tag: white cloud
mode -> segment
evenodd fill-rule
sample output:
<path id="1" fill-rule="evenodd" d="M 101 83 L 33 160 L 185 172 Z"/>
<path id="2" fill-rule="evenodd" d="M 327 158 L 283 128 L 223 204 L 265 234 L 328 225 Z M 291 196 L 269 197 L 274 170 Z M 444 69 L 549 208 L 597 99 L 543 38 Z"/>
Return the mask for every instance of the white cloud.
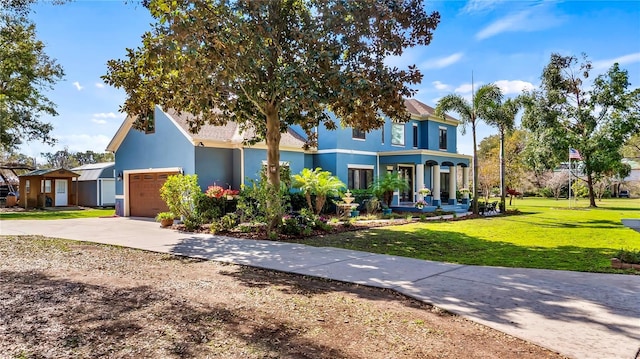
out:
<path id="1" fill-rule="evenodd" d="M 473 87 L 471 83 L 466 83 L 461 85 L 454 90 L 455 93 L 463 94 L 467 93 L 471 93 L 473 88 L 479 86 L 478 84 L 474 84 Z"/>
<path id="2" fill-rule="evenodd" d="M 637 62 L 640 62 L 640 52 L 636 52 L 638 53 L 633 53 L 614 58 L 597 61 L 592 62 L 592 65 L 595 70 L 605 70 L 610 68 L 614 63 L 618 63 L 620 66 L 625 65 Z"/>
<path id="3" fill-rule="evenodd" d="M 72 134 L 74 135 L 61 135 L 57 136 L 60 145 L 64 146 L 68 146 L 69 150 L 74 152 L 91 150 L 95 152 L 104 152 L 111 138 L 104 135 Z"/>
<path id="4" fill-rule="evenodd" d="M 542 8 L 537 6 L 536 8 L 524 10 L 516 13 L 512 13 L 493 22 L 483 29 L 478 32 L 475 36 L 477 40 L 483 40 L 505 32 L 530 32 L 542 30 L 554 27 L 562 23 L 565 19 L 555 15 L 550 12 L 537 10 Z"/>
<path id="5" fill-rule="evenodd" d="M 523 90 L 532 90 L 536 87 L 532 83 L 524 81 L 518 80 L 501 80 L 494 82 L 500 89 L 504 95 L 515 94 L 521 94 Z"/>
<path id="6" fill-rule="evenodd" d="M 433 81 L 432 83 L 437 90 L 442 91 L 450 91 L 452 87 L 450 85 L 442 83 L 443 82 L 437 81 Z"/>
<path id="7" fill-rule="evenodd" d="M 96 84 L 95 82 L 95 87 L 99 88 L 103 88 L 106 86 L 102 83 L 97 82 Z"/>
<path id="8" fill-rule="evenodd" d="M 121 114 L 118 114 L 111 112 L 107 113 L 97 113 L 93 114 L 93 117 L 98 118 L 112 118 L 125 117 Z"/>
<path id="9" fill-rule="evenodd" d="M 485 12 L 490 10 L 494 8 L 499 4 L 506 0 L 469 0 L 461 11 L 463 13 L 472 13 Z"/>
<path id="10" fill-rule="evenodd" d="M 430 60 L 423 62 L 420 66 L 421 69 L 440 69 L 451 65 L 459 61 L 463 56 L 463 52 L 458 52 L 446 57 Z"/>
<path id="11" fill-rule="evenodd" d="M 75 86 L 78 91 L 81 91 L 84 87 L 80 85 L 81 84 L 77 81 L 75 81 L 74 83 L 73 81 L 73 86 Z"/>
<path id="12" fill-rule="evenodd" d="M 107 122 L 106 120 L 102 119 L 97 119 L 93 118 L 95 119 L 91 119 L 91 121 L 97 124 L 102 125 L 106 124 Z"/>

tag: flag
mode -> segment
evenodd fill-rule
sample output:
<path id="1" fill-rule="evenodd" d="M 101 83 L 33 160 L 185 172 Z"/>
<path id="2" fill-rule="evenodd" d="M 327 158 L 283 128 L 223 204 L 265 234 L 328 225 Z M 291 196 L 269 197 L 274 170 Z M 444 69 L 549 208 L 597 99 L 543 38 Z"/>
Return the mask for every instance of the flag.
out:
<path id="1" fill-rule="evenodd" d="M 580 160 L 582 159 L 580 154 L 578 150 L 571 148 L 569 150 L 569 159 L 576 159 Z"/>

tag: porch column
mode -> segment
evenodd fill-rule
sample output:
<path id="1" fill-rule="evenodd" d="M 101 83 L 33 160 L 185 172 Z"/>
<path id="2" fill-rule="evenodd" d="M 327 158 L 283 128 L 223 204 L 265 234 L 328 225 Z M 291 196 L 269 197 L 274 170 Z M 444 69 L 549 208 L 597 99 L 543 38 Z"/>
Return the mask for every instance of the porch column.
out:
<path id="1" fill-rule="evenodd" d="M 440 192 L 441 188 L 440 181 L 440 165 L 437 164 L 432 166 L 433 174 L 433 189 L 432 193 L 433 197 L 433 201 L 432 205 L 435 206 L 439 207 L 441 204 L 441 197 Z"/>
<path id="2" fill-rule="evenodd" d="M 456 194 L 457 186 L 456 188 L 457 178 L 457 166 L 453 165 L 449 167 L 449 174 L 450 172 L 449 181 L 449 194 L 450 192 L 449 199 L 449 204 L 454 206 L 457 202 Z"/>
<path id="3" fill-rule="evenodd" d="M 469 191 L 466 192 L 462 194 L 462 203 L 467 204 L 469 203 L 469 195 L 470 191 L 469 185 L 469 176 L 470 168 L 468 167 L 463 167 L 462 180 L 462 184 L 463 188 L 465 188 L 469 190 Z"/>
<path id="4" fill-rule="evenodd" d="M 415 193 L 417 193 L 417 200 L 423 200 L 424 196 L 420 194 L 419 194 L 418 190 L 419 192 L 423 187 L 424 189 L 424 164 L 417 164 L 416 167 L 416 186 Z"/>

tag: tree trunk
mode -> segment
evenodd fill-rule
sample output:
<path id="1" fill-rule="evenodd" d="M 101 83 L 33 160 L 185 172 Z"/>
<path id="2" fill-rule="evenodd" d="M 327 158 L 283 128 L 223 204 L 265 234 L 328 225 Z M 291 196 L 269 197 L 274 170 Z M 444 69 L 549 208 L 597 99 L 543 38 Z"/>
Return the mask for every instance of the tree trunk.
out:
<path id="1" fill-rule="evenodd" d="M 504 129 L 500 129 L 500 179 L 501 203 L 500 207 L 503 211 L 505 208 L 506 199 L 505 178 L 505 158 L 504 139 L 505 141 Z M 511 199 L 510 204 L 511 206 Z"/>
<path id="2" fill-rule="evenodd" d="M 267 219 L 269 231 L 278 227 L 282 213 L 280 213 L 279 197 L 280 185 L 280 154 L 279 147 L 281 138 L 280 127 L 280 122 L 277 109 L 274 105 L 268 105 L 266 109 L 266 134 L 267 156 L 267 163 L 266 174 L 269 186 L 271 187 L 271 197 L 267 202 L 267 206 L 270 210 L 268 211 L 271 217 Z"/>
<path id="3" fill-rule="evenodd" d="M 593 180 L 592 175 L 589 170 L 587 173 L 587 184 L 588 186 L 590 207 L 597 207 L 595 200 L 595 196 L 593 186 Z"/>
<path id="4" fill-rule="evenodd" d="M 314 211 L 313 205 L 312 204 L 311 195 L 309 191 L 305 191 L 305 195 L 308 206 L 310 211 Z"/>
<path id="5" fill-rule="evenodd" d="M 472 126 L 473 148 L 473 200 L 473 205 L 472 212 L 477 215 L 479 213 L 478 196 L 477 197 L 478 189 L 479 175 L 478 170 L 479 166 L 478 165 L 478 161 L 476 139 L 476 134 L 475 117 L 472 121 Z"/>
<path id="6" fill-rule="evenodd" d="M 316 209 L 315 213 L 319 216 L 321 212 L 323 207 L 326 200 L 326 196 L 324 195 L 316 195 Z"/>

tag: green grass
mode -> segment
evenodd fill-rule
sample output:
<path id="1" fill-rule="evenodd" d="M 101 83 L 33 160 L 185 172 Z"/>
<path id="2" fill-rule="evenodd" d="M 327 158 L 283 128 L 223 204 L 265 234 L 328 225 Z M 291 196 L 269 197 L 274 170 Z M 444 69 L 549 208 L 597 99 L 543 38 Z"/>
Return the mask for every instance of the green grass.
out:
<path id="1" fill-rule="evenodd" d="M 640 199 L 616 199 L 597 202 L 599 208 L 589 209 L 587 200 L 572 202 L 572 209 L 568 208 L 568 200 L 558 201 L 538 198 L 516 199 L 513 206 L 507 208 L 521 210 L 521 215 L 501 217 L 492 217 L 455 221 L 443 221 L 374 228 L 365 231 L 349 232 L 328 236 L 303 239 L 299 241 L 308 245 L 336 247 L 438 261 L 475 265 L 554 269 L 595 272 L 624 272 L 610 268 L 610 257 L 620 248 L 640 250 L 640 234 L 621 225 L 621 218 L 640 218 Z"/>
<path id="2" fill-rule="evenodd" d="M 21 212 L 0 212 L 0 220 L 22 220 L 20 219 L 29 220 L 46 220 L 61 219 L 84 218 L 106 217 L 115 215 L 115 209 L 75 209 L 73 210 L 33 210 Z"/>

